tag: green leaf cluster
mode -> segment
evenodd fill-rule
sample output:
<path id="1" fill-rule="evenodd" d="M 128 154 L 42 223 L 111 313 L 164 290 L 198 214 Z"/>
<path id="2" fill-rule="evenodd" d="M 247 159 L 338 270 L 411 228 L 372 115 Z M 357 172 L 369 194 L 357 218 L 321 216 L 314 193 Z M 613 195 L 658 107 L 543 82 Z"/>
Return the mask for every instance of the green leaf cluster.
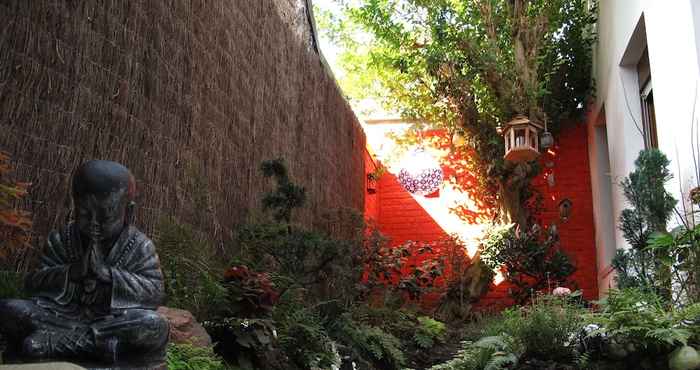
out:
<path id="1" fill-rule="evenodd" d="M 570 275 L 575 271 L 575 267 L 568 256 L 559 247 L 559 240 L 558 235 L 552 227 L 547 233 L 536 224 L 529 230 L 523 231 L 513 225 L 494 225 L 486 234 L 481 246 L 481 259 L 493 270 L 501 269 L 506 280 L 515 286 L 511 293 L 516 302 L 523 304 L 530 299 L 533 293 L 546 289 L 551 289 L 557 286 L 565 286 Z"/>
<path id="2" fill-rule="evenodd" d="M 682 345 L 687 345 L 692 338 L 696 342 L 699 329 L 695 321 L 700 313 L 700 304 L 694 304 L 678 309 L 668 309 L 663 299 L 653 292 L 636 288 L 630 288 L 621 290 L 611 290 L 607 298 L 599 302 L 601 311 L 587 316 L 588 322 L 598 325 L 601 329 L 591 332 L 589 336 L 604 334 L 618 343 L 627 344 L 632 344 L 631 348 L 637 351 L 656 351 L 667 353 L 677 346 Z"/>
<path id="3" fill-rule="evenodd" d="M 292 211 L 303 206 L 306 200 L 306 192 L 304 188 L 292 182 L 288 175 L 288 171 L 282 159 L 264 161 L 261 165 L 261 170 L 264 176 L 269 178 L 273 177 L 277 183 L 276 191 L 267 193 L 263 199 L 263 210 L 273 210 L 274 219 L 279 222 L 284 222 L 289 223 L 291 220 Z"/>
<path id="4" fill-rule="evenodd" d="M 462 349 L 451 361 L 430 368 L 434 370 L 467 369 L 471 370 L 515 368 L 524 359 L 535 358 L 539 360 L 548 360 L 563 364 L 572 364 L 576 361 L 575 343 L 573 339 L 582 326 L 585 309 L 573 300 L 545 295 L 536 297 L 530 306 L 507 309 L 499 315 L 482 319 L 480 329 L 471 334 L 481 338 L 479 340 L 464 341 Z"/>
<path id="5" fill-rule="evenodd" d="M 180 344 L 170 343 L 167 348 L 166 359 L 167 368 L 170 370 L 236 370 L 227 366 L 223 363 L 222 359 L 215 354 L 211 347 L 200 347 L 187 344 Z"/>
<path id="6" fill-rule="evenodd" d="M 414 334 L 413 339 L 418 346 L 424 349 L 430 349 L 438 342 L 443 341 L 446 330 L 445 324 L 426 316 L 421 316 L 417 318 L 419 323 L 420 324 Z"/>

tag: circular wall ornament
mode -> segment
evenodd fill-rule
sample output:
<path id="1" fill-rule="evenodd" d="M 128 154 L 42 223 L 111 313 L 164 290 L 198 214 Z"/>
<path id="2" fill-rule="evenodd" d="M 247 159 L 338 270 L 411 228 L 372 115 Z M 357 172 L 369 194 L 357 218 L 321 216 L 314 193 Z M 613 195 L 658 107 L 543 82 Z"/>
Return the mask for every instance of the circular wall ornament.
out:
<path id="1" fill-rule="evenodd" d="M 416 149 L 407 155 L 398 174 L 398 181 L 408 192 L 418 195 L 425 195 L 430 194 L 438 190 L 443 180 L 443 172 L 437 160 L 422 149 Z"/>

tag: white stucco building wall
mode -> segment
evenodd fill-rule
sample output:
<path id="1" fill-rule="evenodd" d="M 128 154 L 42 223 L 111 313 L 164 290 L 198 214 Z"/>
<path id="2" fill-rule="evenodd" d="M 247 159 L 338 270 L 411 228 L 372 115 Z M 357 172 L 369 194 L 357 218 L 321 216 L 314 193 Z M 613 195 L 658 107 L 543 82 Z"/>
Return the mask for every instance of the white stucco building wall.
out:
<path id="1" fill-rule="evenodd" d="M 700 0 L 600 0 L 598 27 L 599 39 L 594 58 L 594 76 L 597 88 L 595 101 L 589 116 L 589 152 L 591 167 L 598 253 L 599 287 L 603 293 L 611 283 L 610 264 L 616 248 L 624 248 L 627 244 L 617 226 L 618 215 L 626 206 L 624 197 L 618 184 L 622 178 L 634 169 L 634 162 L 640 150 L 644 149 L 644 141 L 638 126 L 642 125 L 639 81 L 636 67 L 646 46 L 648 48 L 659 148 L 670 158 L 674 179 L 667 188 L 678 200 L 687 199 L 688 191 L 698 185 L 692 156 L 691 125 L 700 115 L 700 106 L 696 107 L 700 76 L 698 43 L 700 32 Z"/>

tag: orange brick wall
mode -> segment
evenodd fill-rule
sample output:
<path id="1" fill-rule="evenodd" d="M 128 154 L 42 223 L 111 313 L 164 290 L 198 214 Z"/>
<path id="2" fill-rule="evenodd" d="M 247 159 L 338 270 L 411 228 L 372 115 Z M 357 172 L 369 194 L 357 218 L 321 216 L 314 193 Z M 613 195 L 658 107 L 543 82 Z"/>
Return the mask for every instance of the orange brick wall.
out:
<path id="1" fill-rule="evenodd" d="M 596 262 L 595 230 L 593 220 L 592 197 L 588 158 L 586 129 L 584 125 L 573 125 L 562 130 L 557 139 L 555 146 L 551 151 L 554 155 L 546 153 L 541 157 L 543 168 L 542 173 L 534 181 L 535 188 L 539 190 L 543 197 L 543 211 L 539 216 L 541 224 L 548 225 L 559 220 L 558 203 L 568 197 L 573 203 L 573 210 L 568 222 L 559 225 L 561 246 L 575 262 L 577 270 L 573 277 L 576 285 L 583 290 L 585 299 L 598 299 Z M 366 197 L 366 213 L 376 220 L 380 231 L 391 239 L 392 245 L 398 245 L 408 240 L 430 242 L 447 237 L 446 233 L 398 182 L 395 176 L 387 172 L 379 181 L 377 193 Z M 508 294 L 509 285 L 504 283 L 497 286 L 495 284 L 478 305 L 484 308 L 505 306 L 511 304 Z M 546 180 L 551 174 L 554 179 L 553 183 Z"/>

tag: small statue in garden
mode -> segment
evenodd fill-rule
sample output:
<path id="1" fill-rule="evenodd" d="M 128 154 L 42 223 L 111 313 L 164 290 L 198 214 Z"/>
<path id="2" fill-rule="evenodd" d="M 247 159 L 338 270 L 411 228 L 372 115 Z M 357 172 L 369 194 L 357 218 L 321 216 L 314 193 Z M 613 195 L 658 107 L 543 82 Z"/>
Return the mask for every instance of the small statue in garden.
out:
<path id="1" fill-rule="evenodd" d="M 167 321 L 155 311 L 164 297 L 163 277 L 154 245 L 144 234 L 131 225 L 134 210 L 135 180 L 127 168 L 116 162 L 95 160 L 86 162 L 76 170 L 72 183 L 75 219 L 61 230 L 49 233 L 47 245 L 41 256 L 39 269 L 28 275 L 25 288 L 33 298 L 29 300 L 12 299 L 0 301 L 0 334 L 6 338 L 11 353 L 20 358 L 33 360 L 55 358 L 128 364 L 137 361 L 161 362 L 163 358 L 169 332 Z"/>

